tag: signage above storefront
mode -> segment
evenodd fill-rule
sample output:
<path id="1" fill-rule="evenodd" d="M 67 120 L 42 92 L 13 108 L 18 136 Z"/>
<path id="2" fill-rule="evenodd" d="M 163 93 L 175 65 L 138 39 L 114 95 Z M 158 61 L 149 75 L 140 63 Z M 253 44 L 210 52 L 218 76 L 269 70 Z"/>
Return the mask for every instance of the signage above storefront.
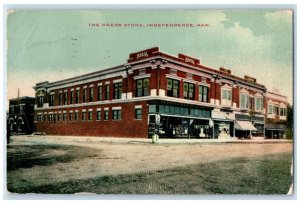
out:
<path id="1" fill-rule="evenodd" d="M 182 59 L 185 63 L 193 64 L 194 65 L 198 65 L 200 64 L 200 60 L 183 54 L 178 54 L 178 58 Z"/>
<path id="2" fill-rule="evenodd" d="M 155 53 L 159 52 L 159 47 L 155 47 L 145 50 L 140 51 L 135 53 L 131 53 L 129 56 L 128 62 L 133 62 L 131 61 L 139 60 L 147 58 L 151 56 Z"/>
<path id="3" fill-rule="evenodd" d="M 256 83 L 256 79 L 252 77 L 245 75 L 244 78 L 247 82 L 254 83 Z"/>

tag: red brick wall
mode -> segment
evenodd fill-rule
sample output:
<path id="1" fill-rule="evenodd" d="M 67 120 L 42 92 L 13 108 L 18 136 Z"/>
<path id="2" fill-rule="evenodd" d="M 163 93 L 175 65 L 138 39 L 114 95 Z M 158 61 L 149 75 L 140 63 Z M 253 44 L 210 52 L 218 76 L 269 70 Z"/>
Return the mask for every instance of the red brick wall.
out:
<path id="1" fill-rule="evenodd" d="M 93 121 L 88 121 L 88 109 L 91 109 L 91 106 L 87 106 L 74 108 L 63 108 L 59 110 L 63 113 L 66 109 L 67 117 L 66 121 L 62 121 L 62 116 L 60 121 L 52 122 L 54 121 L 37 122 L 37 132 L 45 132 L 50 135 L 67 135 L 90 136 L 99 136 L 122 137 L 127 137 L 148 138 L 148 107 L 146 102 L 137 102 L 135 103 L 126 103 L 103 105 L 98 105 L 92 106 L 93 112 Z M 121 116 L 121 120 L 112 120 L 112 108 L 117 106 L 122 106 Z M 135 118 L 135 105 L 142 105 L 142 120 L 136 120 Z M 105 121 L 104 118 L 104 107 L 109 107 L 109 120 Z M 96 121 L 96 110 L 101 107 L 101 115 L 102 113 L 101 121 Z M 82 109 L 86 109 L 86 121 L 81 121 L 82 112 L 81 111 Z M 73 109 L 73 120 L 69 122 L 69 111 Z M 74 121 L 75 110 L 78 110 L 78 121 Z M 40 111 L 43 112 L 53 112 L 58 110 L 56 109 L 54 110 Z"/>

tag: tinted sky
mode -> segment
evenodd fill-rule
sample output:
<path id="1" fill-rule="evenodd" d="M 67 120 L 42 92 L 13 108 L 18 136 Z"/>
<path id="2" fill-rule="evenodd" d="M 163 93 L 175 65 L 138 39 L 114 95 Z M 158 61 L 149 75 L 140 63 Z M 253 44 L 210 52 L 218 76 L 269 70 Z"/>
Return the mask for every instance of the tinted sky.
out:
<path id="1" fill-rule="evenodd" d="M 22 96 L 34 96 L 33 86 L 38 82 L 45 81 L 54 81 L 80 75 L 125 63 L 130 53 L 156 46 L 159 46 L 162 51 L 175 55 L 182 53 L 200 58 L 202 64 L 218 69 L 221 66 L 231 69 L 234 74 L 241 77 L 248 75 L 255 77 L 259 83 L 264 84 L 269 90 L 278 89 L 280 93 L 288 96 L 290 103 L 292 102 L 293 42 L 292 12 L 287 10 L 224 10 L 146 11 L 111 11 L 97 10 L 67 11 L 19 10 L 9 14 L 7 24 L 8 48 L 7 53 L 8 99 L 16 97 L 18 87 Z M 174 23 L 209 24 L 209 27 L 178 28 L 120 27 L 116 28 L 100 27 L 89 27 L 89 23 L 139 23 L 143 24 L 154 23 Z"/>

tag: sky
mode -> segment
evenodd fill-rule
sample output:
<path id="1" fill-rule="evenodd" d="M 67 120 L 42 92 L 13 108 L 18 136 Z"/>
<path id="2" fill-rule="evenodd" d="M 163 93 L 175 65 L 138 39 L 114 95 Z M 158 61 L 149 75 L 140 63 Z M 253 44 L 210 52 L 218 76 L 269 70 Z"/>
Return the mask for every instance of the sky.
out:
<path id="1" fill-rule="evenodd" d="M 7 18 L 7 99 L 17 97 L 19 87 L 21 96 L 34 96 L 33 86 L 37 83 L 43 81 L 56 81 L 119 65 L 126 63 L 129 54 L 159 45 L 161 51 L 174 55 L 181 53 L 196 57 L 200 59 L 201 64 L 217 69 L 222 66 L 231 69 L 232 73 L 240 77 L 247 75 L 256 78 L 258 83 L 264 84 L 271 91 L 276 91 L 286 96 L 292 105 L 293 81 L 293 15 L 291 10 L 246 10 L 109 10 L 18 10 L 10 11 Z M 167 28 L 133 27 L 93 27 L 88 25 L 91 23 L 109 23 L 132 24 L 169 23 L 207 24 L 210 26 L 177 28 L 171 27 Z"/>

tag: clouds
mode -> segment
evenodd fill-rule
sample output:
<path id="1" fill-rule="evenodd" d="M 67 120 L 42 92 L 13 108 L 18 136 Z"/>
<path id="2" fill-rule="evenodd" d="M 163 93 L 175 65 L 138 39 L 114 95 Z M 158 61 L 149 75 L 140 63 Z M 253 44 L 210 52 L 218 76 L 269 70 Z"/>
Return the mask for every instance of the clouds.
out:
<path id="1" fill-rule="evenodd" d="M 155 11 L 151 10 L 137 11 L 111 11 L 95 10 L 69 11 L 47 11 L 41 16 L 42 11 L 18 11 L 11 14 L 8 20 L 8 78 L 9 98 L 12 91 L 22 84 L 16 85 L 15 81 L 25 76 L 28 82 L 22 86 L 33 94 L 32 86 L 36 83 L 43 80 L 54 81 L 125 63 L 129 53 L 155 46 L 160 46 L 161 50 L 173 54 L 184 53 L 199 57 L 203 64 L 216 68 L 223 66 L 232 69 L 233 73 L 242 77 L 246 74 L 256 77 L 260 83 L 265 83 L 270 89 L 274 86 L 279 88 L 283 94 L 287 94 L 290 99 L 292 95 L 292 85 L 291 81 L 292 69 L 292 15 L 290 11 L 284 10 L 243 10 L 237 11 L 221 10 Z M 208 23 L 210 27 L 200 28 L 89 28 L 88 23 Z M 27 40 L 25 49 L 22 55 L 22 45 L 35 24 L 34 29 Z M 18 63 L 14 60 L 19 56 Z"/>

